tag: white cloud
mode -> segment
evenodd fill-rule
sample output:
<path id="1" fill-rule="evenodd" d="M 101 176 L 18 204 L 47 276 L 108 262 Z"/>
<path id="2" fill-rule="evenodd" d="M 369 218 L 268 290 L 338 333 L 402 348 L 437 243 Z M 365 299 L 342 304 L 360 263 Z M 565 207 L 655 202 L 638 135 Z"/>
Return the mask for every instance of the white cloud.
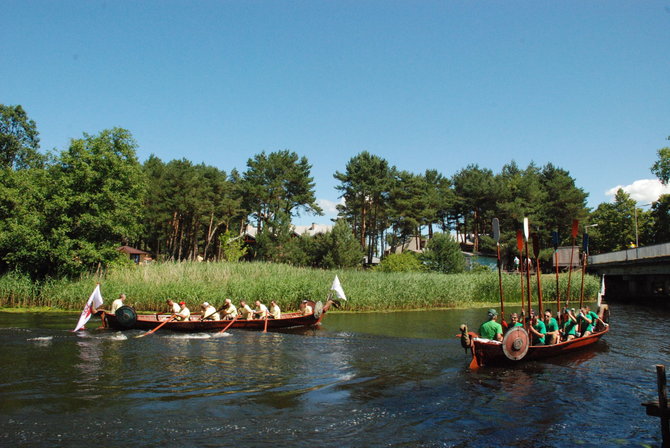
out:
<path id="1" fill-rule="evenodd" d="M 336 206 L 342 204 L 344 204 L 344 200 L 342 198 L 339 202 L 335 202 L 327 199 L 318 199 L 317 204 L 323 209 L 325 216 L 332 217 L 336 217 L 338 213 Z"/>
<path id="2" fill-rule="evenodd" d="M 624 186 L 619 185 L 608 190 L 604 193 L 613 201 L 618 189 L 622 189 L 631 196 L 632 199 L 639 203 L 643 203 L 644 204 L 654 202 L 663 194 L 670 194 L 670 185 L 665 186 L 657 179 L 641 179 L 633 182 L 632 184 Z"/>

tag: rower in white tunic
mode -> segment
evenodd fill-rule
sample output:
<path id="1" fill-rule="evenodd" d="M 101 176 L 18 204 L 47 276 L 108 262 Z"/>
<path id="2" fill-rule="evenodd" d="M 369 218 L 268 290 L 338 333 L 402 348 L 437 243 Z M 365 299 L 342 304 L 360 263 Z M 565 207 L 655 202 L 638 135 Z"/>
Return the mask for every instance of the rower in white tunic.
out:
<path id="1" fill-rule="evenodd" d="M 118 295 L 120 296 L 112 302 L 110 313 L 113 314 L 121 307 L 124 306 L 124 300 L 126 299 L 126 295 L 122 293 L 122 294 Z"/>

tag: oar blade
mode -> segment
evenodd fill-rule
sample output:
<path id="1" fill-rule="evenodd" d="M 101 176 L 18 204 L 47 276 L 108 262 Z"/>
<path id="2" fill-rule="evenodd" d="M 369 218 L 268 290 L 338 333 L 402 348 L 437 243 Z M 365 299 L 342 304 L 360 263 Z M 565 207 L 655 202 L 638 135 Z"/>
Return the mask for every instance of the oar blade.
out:
<path id="1" fill-rule="evenodd" d="M 525 240 L 528 241 L 529 237 L 529 221 L 527 217 L 524 217 L 523 224 L 523 231 Z"/>
<path id="2" fill-rule="evenodd" d="M 473 351 L 473 355 L 472 360 L 469 366 L 470 369 L 478 369 L 480 366 L 478 362 L 477 363 L 477 358 Z"/>
<path id="3" fill-rule="evenodd" d="M 579 225 L 579 221 L 576 219 L 574 219 L 572 223 L 572 225 L 571 234 L 572 238 L 576 238 L 576 237 L 578 233 Z"/>
<path id="4" fill-rule="evenodd" d="M 539 237 L 537 233 L 532 233 L 533 252 L 536 259 L 539 258 L 540 248 L 539 241 Z"/>
<path id="5" fill-rule="evenodd" d="M 498 218 L 493 218 L 493 222 L 492 223 L 494 240 L 495 240 L 497 244 L 500 240 L 500 229 L 499 222 Z"/>
<path id="6" fill-rule="evenodd" d="M 518 249 L 520 254 L 524 253 L 523 252 L 523 235 L 521 230 L 517 230 L 516 238 L 517 240 L 517 249 Z"/>

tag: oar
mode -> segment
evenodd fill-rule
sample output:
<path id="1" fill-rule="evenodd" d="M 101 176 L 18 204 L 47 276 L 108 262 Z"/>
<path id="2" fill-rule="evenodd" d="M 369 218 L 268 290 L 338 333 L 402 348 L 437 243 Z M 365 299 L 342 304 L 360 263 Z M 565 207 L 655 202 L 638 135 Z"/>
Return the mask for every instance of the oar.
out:
<path id="1" fill-rule="evenodd" d="M 586 231 L 583 235 L 583 253 L 582 274 L 580 292 L 580 308 L 584 307 L 583 306 L 584 298 L 584 280 L 588 258 L 588 247 L 589 239 L 588 234 Z"/>
<path id="2" fill-rule="evenodd" d="M 476 355 L 475 354 L 473 349 L 473 357 L 471 362 L 469 366 L 470 369 L 477 369 L 480 367 L 477 361 Z"/>
<path id="3" fill-rule="evenodd" d="M 552 231 L 552 241 L 554 249 L 555 268 L 556 278 L 556 309 L 559 316 L 559 320 L 562 324 L 563 313 L 561 313 L 560 299 L 559 278 L 558 253 L 557 251 L 559 243 L 559 235 L 557 231 Z"/>
<path id="4" fill-rule="evenodd" d="M 219 333 L 223 333 L 238 319 L 239 315 L 239 314 L 235 316 L 235 317 L 223 330 L 219 331 Z"/>
<path id="5" fill-rule="evenodd" d="M 177 316 L 176 314 L 172 314 L 171 316 L 153 329 L 146 332 L 140 335 L 136 336 L 136 338 L 140 338 L 148 335 L 153 333 L 162 327 L 162 326 L 175 319 Z"/>
<path id="6" fill-rule="evenodd" d="M 264 329 L 263 332 L 266 333 L 267 331 L 268 320 L 268 316 L 266 313 L 264 325 Z"/>
<path id="7" fill-rule="evenodd" d="M 520 270 L 519 275 L 520 273 L 521 295 L 521 310 L 523 315 L 525 305 L 524 298 L 525 294 L 524 287 L 524 270 L 523 268 L 525 263 L 523 261 L 523 235 L 521 230 L 517 230 L 517 248 L 519 252 L 519 255 L 521 259 L 520 264 Z"/>
<path id="8" fill-rule="evenodd" d="M 532 235 L 533 245 L 533 250 L 536 261 L 536 273 L 538 292 L 538 312 L 541 313 L 543 312 L 543 298 L 541 284 L 541 269 L 539 257 L 540 250 L 539 245 L 539 238 L 536 232 Z"/>
<path id="9" fill-rule="evenodd" d="M 525 217 L 523 223 L 524 238 L 525 248 L 526 261 L 529 261 L 528 243 L 529 235 L 529 224 L 528 219 L 529 218 Z M 532 297 L 530 287 L 530 271 L 529 266 L 527 266 L 526 273 L 527 285 L 526 283 L 527 289 L 527 298 L 528 316 L 530 319 L 531 309 L 531 301 Z"/>
<path id="10" fill-rule="evenodd" d="M 571 277 L 572 271 L 574 250 L 575 242 L 578 231 L 579 222 L 575 219 L 572 223 L 571 236 L 572 234 L 572 243 L 570 261 L 568 276 L 568 282 L 566 296 L 566 307 L 569 306 L 569 303 L 571 295 Z"/>
<path id="11" fill-rule="evenodd" d="M 502 282 L 501 265 L 500 242 L 499 244 L 500 237 L 500 233 L 499 222 L 498 218 L 494 218 L 492 223 L 494 238 L 496 242 L 497 250 L 497 264 L 499 276 L 499 286 L 501 309 L 501 324 L 505 327 L 507 327 L 507 323 L 505 322 L 504 311 L 504 298 Z"/>

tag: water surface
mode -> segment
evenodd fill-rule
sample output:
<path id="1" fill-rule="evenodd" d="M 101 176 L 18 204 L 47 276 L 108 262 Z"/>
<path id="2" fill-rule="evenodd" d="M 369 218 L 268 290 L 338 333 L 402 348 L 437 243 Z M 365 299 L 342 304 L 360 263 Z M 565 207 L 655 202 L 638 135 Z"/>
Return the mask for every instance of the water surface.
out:
<path id="1" fill-rule="evenodd" d="M 670 312 L 616 305 L 612 307 L 612 330 L 593 350 L 545 362 L 529 362 L 514 368 L 468 369 L 469 359 L 454 336 L 463 321 L 476 328 L 486 311 L 466 310 L 363 314 L 328 314 L 320 330 L 261 333 L 234 329 L 223 335 L 159 332 L 138 340 L 136 331 L 118 332 L 95 330 L 100 321 L 90 320 L 87 331 L 72 333 L 77 315 L 21 314 L 0 313 L 1 354 L 0 379 L 0 446 L 52 447 L 116 446 L 383 447 L 483 447 L 494 446 L 541 447 L 660 446 L 660 424 L 657 418 L 647 417 L 640 403 L 656 398 L 654 363 L 670 364 Z"/>

